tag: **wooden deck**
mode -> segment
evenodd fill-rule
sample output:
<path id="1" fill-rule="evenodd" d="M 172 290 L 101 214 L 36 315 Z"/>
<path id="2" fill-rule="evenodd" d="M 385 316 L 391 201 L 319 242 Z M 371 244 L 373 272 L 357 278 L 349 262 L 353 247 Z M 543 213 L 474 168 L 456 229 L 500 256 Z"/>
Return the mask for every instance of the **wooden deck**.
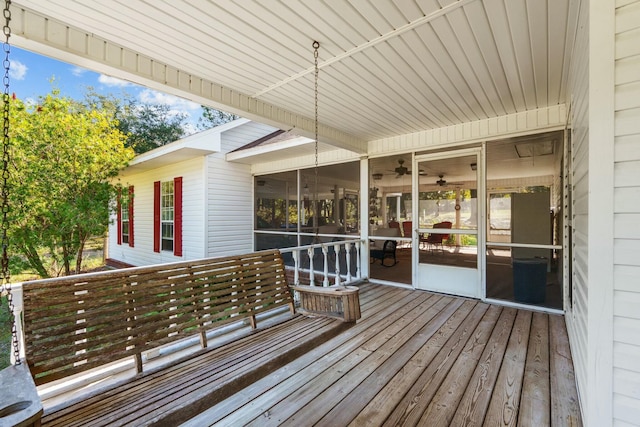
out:
<path id="1" fill-rule="evenodd" d="M 236 393 L 183 425 L 188 426 L 220 425 L 229 426 L 246 425 L 335 426 L 424 425 L 433 426 L 488 425 L 581 426 L 573 368 L 563 317 L 486 304 L 477 301 L 397 288 L 366 284 L 361 286 L 362 319 L 353 327 Z"/>

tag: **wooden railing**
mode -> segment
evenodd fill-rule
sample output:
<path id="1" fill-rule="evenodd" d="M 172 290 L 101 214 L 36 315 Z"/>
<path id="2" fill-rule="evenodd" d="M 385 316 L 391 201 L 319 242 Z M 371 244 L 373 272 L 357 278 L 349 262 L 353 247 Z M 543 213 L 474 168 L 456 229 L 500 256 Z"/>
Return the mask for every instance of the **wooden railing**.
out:
<path id="1" fill-rule="evenodd" d="M 280 250 L 284 257 L 288 272 L 289 282 L 294 285 L 304 285 L 328 287 L 334 285 L 347 285 L 362 278 L 360 269 L 363 240 L 355 239 L 321 243 L 291 248 L 284 248 Z"/>

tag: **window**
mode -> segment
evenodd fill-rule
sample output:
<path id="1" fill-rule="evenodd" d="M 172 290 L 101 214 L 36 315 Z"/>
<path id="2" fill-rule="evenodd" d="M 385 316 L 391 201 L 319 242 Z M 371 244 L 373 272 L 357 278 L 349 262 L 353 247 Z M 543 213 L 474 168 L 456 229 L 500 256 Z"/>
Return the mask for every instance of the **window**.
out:
<path id="1" fill-rule="evenodd" d="M 121 242 L 129 244 L 129 220 L 128 205 L 128 201 L 126 198 L 122 200 L 121 209 L 121 237 L 122 235 Z"/>
<path id="2" fill-rule="evenodd" d="M 167 251 L 172 251 L 175 256 L 182 256 L 182 177 L 177 177 L 172 181 L 168 181 L 162 182 L 158 181 L 154 183 L 154 252 Z"/>
<path id="3" fill-rule="evenodd" d="M 131 247 L 134 247 L 133 222 L 133 203 L 134 187 L 130 186 L 128 189 L 128 194 L 123 197 L 121 189 L 118 191 L 117 210 L 117 244 L 127 244 Z"/>
<path id="4" fill-rule="evenodd" d="M 174 247 L 174 185 L 173 180 L 169 182 L 162 182 L 161 187 L 161 250 L 173 251 Z"/>

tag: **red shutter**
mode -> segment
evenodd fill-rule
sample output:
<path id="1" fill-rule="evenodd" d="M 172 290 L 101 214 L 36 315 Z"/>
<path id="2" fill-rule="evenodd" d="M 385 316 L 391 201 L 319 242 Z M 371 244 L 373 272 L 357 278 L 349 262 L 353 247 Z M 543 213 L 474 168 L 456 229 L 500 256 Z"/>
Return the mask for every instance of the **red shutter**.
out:
<path id="1" fill-rule="evenodd" d="M 183 216 L 182 207 L 182 185 L 183 177 L 175 177 L 174 180 L 174 256 L 182 256 L 182 220 Z"/>
<path id="2" fill-rule="evenodd" d="M 154 183 L 154 201 L 153 236 L 153 248 L 154 252 L 160 252 L 160 225 L 161 221 L 160 214 L 161 209 L 160 204 L 161 188 L 161 184 L 159 180 Z"/>
<path id="3" fill-rule="evenodd" d="M 120 245 L 122 244 L 122 215 L 121 194 L 121 190 L 122 189 L 118 188 L 117 197 L 117 204 L 116 208 L 117 220 L 117 244 Z"/>
<path id="4" fill-rule="evenodd" d="M 134 248 L 134 186 L 129 186 L 128 193 L 129 197 L 128 202 L 129 230 L 129 246 Z"/>

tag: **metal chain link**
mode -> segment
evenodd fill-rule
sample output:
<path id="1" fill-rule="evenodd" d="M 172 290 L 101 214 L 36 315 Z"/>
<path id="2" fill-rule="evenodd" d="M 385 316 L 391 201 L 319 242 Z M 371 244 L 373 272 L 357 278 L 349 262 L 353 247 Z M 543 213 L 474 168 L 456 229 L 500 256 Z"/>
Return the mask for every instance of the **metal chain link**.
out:
<path id="1" fill-rule="evenodd" d="M 14 314 L 15 308 L 13 301 L 13 295 L 11 290 L 8 249 L 8 232 L 9 194 L 8 190 L 9 184 L 10 146 L 10 138 L 9 134 L 10 124 L 9 122 L 11 97 L 9 92 L 10 86 L 10 60 L 9 62 L 11 27 L 10 29 L 11 13 L 10 8 L 11 0 L 5 0 L 5 5 L 3 14 L 5 21 L 3 28 L 5 39 L 3 43 L 3 49 L 5 56 L 3 61 L 4 75 L 3 81 L 4 85 L 3 102 L 3 144 L 2 167 L 2 209 L 1 238 L 2 242 L 1 269 L 2 290 L 6 290 L 11 323 L 12 345 L 14 356 L 15 365 L 21 365 L 20 357 L 17 327 Z"/>
<path id="2" fill-rule="evenodd" d="M 315 229 L 316 241 L 318 241 L 319 228 L 317 225 L 319 222 L 318 209 L 319 211 L 318 188 L 318 79 L 319 75 L 318 58 L 318 51 L 320 44 L 315 40 L 312 45 L 314 50 L 314 80 L 314 87 L 315 117 L 314 121 L 315 127 L 315 180 L 314 203 L 314 217 L 316 222 Z"/>

